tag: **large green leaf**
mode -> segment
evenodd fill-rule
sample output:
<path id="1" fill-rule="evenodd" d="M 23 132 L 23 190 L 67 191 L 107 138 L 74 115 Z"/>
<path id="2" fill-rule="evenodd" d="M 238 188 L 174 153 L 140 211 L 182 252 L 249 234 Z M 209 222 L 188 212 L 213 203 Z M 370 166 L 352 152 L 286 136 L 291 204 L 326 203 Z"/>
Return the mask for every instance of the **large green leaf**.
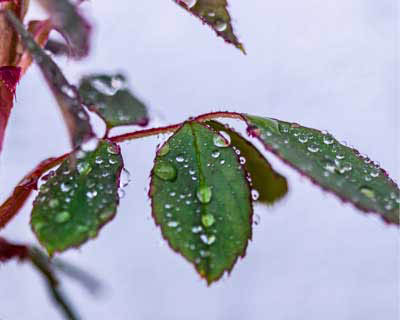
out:
<path id="1" fill-rule="evenodd" d="M 360 155 L 358 151 L 340 143 L 328 133 L 304 127 L 294 123 L 283 122 L 278 120 L 247 115 L 243 115 L 247 121 L 249 126 L 248 130 L 251 135 L 257 137 L 265 146 L 269 150 L 273 152 L 286 162 L 308 177 L 315 183 L 327 190 L 333 192 L 342 199 L 351 202 L 360 209 L 367 212 L 374 212 L 380 214 L 385 221 L 389 223 L 399 224 L 399 214 L 400 192 L 398 187 L 388 176 L 386 172 L 368 158 Z"/>
<path id="2" fill-rule="evenodd" d="M 34 203 L 31 220 L 32 228 L 41 243 L 50 254 L 63 251 L 71 247 L 79 246 L 90 238 L 96 237 L 100 228 L 114 217 L 119 201 L 118 193 L 119 181 L 123 163 L 119 147 L 111 142 L 102 140 L 96 150 L 88 153 L 82 158 L 77 160 L 76 169 L 70 159 L 65 160 L 48 181 L 40 187 L 40 191 Z"/>
<path id="3" fill-rule="evenodd" d="M 150 194 L 152 201 L 153 214 L 156 224 L 160 226 L 163 235 L 173 249 L 181 254 L 194 265 L 201 276 L 206 279 L 209 284 L 219 279 L 225 271 L 230 271 L 239 256 L 244 256 L 248 241 L 251 236 L 251 229 L 252 211 L 250 189 L 243 169 L 235 152 L 224 138 L 205 126 L 196 122 L 187 122 L 168 140 L 158 152 L 152 174 Z"/>
<path id="4" fill-rule="evenodd" d="M 82 78 L 79 90 L 81 96 L 84 102 L 90 109 L 98 114 L 105 122 L 108 128 L 126 125 L 138 125 L 145 126 L 148 122 L 148 115 L 146 107 L 143 103 L 134 96 L 131 93 L 126 87 L 126 80 L 124 76 L 117 74 L 113 76 L 105 75 L 93 75 Z"/>
<path id="5" fill-rule="evenodd" d="M 287 180 L 272 168 L 267 159 L 260 153 L 256 147 L 232 129 L 216 121 L 208 121 L 207 124 L 211 126 L 214 130 L 227 133 L 231 139 L 231 143 L 235 148 L 237 153 L 240 154 L 240 160 L 246 170 L 249 174 L 251 179 L 252 193 L 253 200 L 268 204 L 272 204 L 286 195 L 288 190 Z"/>
<path id="6" fill-rule="evenodd" d="M 227 42 L 232 44 L 245 53 L 244 47 L 235 34 L 233 29 L 232 22 L 228 9 L 228 5 L 227 0 L 173 0 L 178 4 L 196 16 L 204 23 L 208 25 L 215 31 L 217 35 L 221 37 Z"/>

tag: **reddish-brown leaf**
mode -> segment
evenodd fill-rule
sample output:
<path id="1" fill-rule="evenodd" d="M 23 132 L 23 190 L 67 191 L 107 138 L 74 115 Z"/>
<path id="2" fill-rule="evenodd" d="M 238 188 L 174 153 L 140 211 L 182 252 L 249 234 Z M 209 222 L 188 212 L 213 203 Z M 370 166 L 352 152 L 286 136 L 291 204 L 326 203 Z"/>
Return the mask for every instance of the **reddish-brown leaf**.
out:
<path id="1" fill-rule="evenodd" d="M 28 257 L 29 253 L 28 247 L 21 245 L 12 244 L 5 240 L 4 238 L 0 237 L 0 262 L 5 262 L 11 259 L 16 258 L 20 260 L 23 260 Z"/>

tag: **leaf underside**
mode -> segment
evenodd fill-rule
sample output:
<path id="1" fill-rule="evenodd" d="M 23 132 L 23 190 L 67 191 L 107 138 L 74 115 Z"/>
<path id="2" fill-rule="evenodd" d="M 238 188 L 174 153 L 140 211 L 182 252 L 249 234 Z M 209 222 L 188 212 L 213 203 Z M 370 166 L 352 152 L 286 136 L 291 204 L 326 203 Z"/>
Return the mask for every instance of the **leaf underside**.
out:
<path id="1" fill-rule="evenodd" d="M 215 31 L 217 35 L 221 37 L 228 43 L 232 44 L 244 53 L 245 53 L 244 47 L 239 41 L 237 37 L 234 32 L 230 15 L 228 9 L 228 5 L 227 0 L 174 0 L 176 3 L 199 18 L 201 21 L 209 26 Z"/>
<path id="2" fill-rule="evenodd" d="M 378 213 L 387 223 L 399 224 L 399 216 L 400 190 L 393 180 L 391 180 L 385 171 L 367 157 L 360 155 L 358 151 L 340 143 L 328 133 L 304 127 L 294 123 L 290 123 L 273 119 L 257 117 L 243 114 L 247 121 L 249 134 L 259 139 L 267 149 L 271 151 L 324 189 L 333 192 L 343 200 L 350 202 L 363 211 Z"/>
<path id="3" fill-rule="evenodd" d="M 113 76 L 105 75 L 94 75 L 83 77 L 80 83 L 79 92 L 83 100 L 84 104 L 88 106 L 90 110 L 98 114 L 105 122 L 108 128 L 112 128 L 117 126 L 130 125 L 138 125 L 143 126 L 147 125 L 149 121 L 146 107 L 142 102 L 132 95 L 130 91 L 126 87 L 126 80 L 124 76 L 117 74 Z"/>
<path id="4" fill-rule="evenodd" d="M 258 150 L 255 146 L 232 129 L 216 121 L 207 121 L 207 125 L 211 126 L 216 131 L 226 132 L 230 137 L 232 146 L 236 147 L 236 152 L 240 153 L 241 159 L 246 162 L 243 165 L 245 169 L 250 176 L 252 189 L 255 194 L 252 199 L 265 204 L 271 205 L 282 198 L 287 194 L 288 188 L 287 179 L 274 170 L 268 161 Z"/>
<path id="5" fill-rule="evenodd" d="M 32 36 L 24 27 L 11 11 L 6 12 L 9 21 L 20 35 L 24 46 L 29 50 L 42 72 L 60 107 L 70 134 L 72 144 L 74 148 L 79 146 L 84 142 L 90 139 L 94 134 L 90 125 L 88 114 L 82 106 L 79 96 L 75 88 L 70 85 L 59 68 L 35 41 Z"/>
<path id="6" fill-rule="evenodd" d="M 51 18 L 50 18 L 54 26 L 61 34 L 65 39 L 70 48 L 70 56 L 77 59 L 80 59 L 88 55 L 90 42 L 91 27 L 87 21 L 82 16 L 79 12 L 78 7 L 67 0 L 38 0 L 44 9 L 50 14 Z"/>
<path id="7" fill-rule="evenodd" d="M 149 194 L 152 201 L 153 216 L 156 222 L 161 228 L 162 234 L 174 251 L 178 252 L 194 265 L 197 271 L 209 284 L 219 279 L 225 271 L 230 272 L 239 256 L 244 256 L 248 241 L 251 237 L 252 210 L 250 188 L 244 171 L 234 150 L 227 145 L 222 137 L 210 129 L 196 122 L 187 122 L 167 141 L 157 154 L 151 177 L 151 186 Z"/>
<path id="8" fill-rule="evenodd" d="M 77 247 L 91 238 L 96 237 L 100 228 L 114 217 L 119 202 L 118 191 L 120 174 L 123 166 L 123 161 L 118 146 L 104 139 L 99 144 L 96 150 L 88 153 L 82 158 L 77 160 L 76 169 L 72 164 L 70 159 L 65 160 L 48 181 L 40 187 L 40 191 L 34 202 L 31 220 L 32 228 L 41 243 L 51 255 L 55 252 L 61 252 L 71 247 Z"/>

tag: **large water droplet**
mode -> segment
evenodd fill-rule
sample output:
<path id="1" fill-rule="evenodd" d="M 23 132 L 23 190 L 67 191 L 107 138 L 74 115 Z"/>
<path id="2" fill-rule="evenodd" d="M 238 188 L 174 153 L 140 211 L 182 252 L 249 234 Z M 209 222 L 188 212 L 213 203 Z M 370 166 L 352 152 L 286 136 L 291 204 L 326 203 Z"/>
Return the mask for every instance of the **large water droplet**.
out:
<path id="1" fill-rule="evenodd" d="M 222 21 L 217 21 L 215 25 L 215 29 L 220 32 L 224 32 L 227 28 L 228 24 L 226 22 Z"/>
<path id="2" fill-rule="evenodd" d="M 202 231 L 203 230 L 201 226 L 195 226 L 192 228 L 192 232 L 196 234 Z"/>
<path id="3" fill-rule="evenodd" d="M 197 1 L 198 0 L 181 0 L 189 9 L 196 5 Z"/>
<path id="4" fill-rule="evenodd" d="M 365 186 L 364 186 L 360 188 L 360 192 L 367 197 L 371 199 L 375 199 L 375 191 L 369 187 Z"/>
<path id="5" fill-rule="evenodd" d="M 97 196 L 97 191 L 95 190 L 91 191 L 88 191 L 86 194 L 86 196 L 90 199 L 91 199 Z"/>
<path id="6" fill-rule="evenodd" d="M 119 89 L 115 88 L 104 81 L 99 79 L 94 79 L 91 83 L 91 84 L 96 90 L 105 95 L 111 96 L 115 94 L 118 90 Z"/>
<path id="7" fill-rule="evenodd" d="M 166 161 L 158 161 L 154 169 L 156 176 L 163 180 L 173 180 L 176 176 L 176 170 L 174 166 L 170 163 Z"/>
<path id="8" fill-rule="evenodd" d="M 220 156 L 220 152 L 218 151 L 213 151 L 215 152 L 211 152 L 213 153 L 211 154 L 213 158 L 218 158 Z"/>
<path id="9" fill-rule="evenodd" d="M 179 222 L 175 221 L 171 221 L 167 223 L 168 227 L 175 228 L 179 225 Z"/>
<path id="10" fill-rule="evenodd" d="M 304 143 L 308 142 L 308 136 L 305 134 L 301 134 L 298 136 L 298 140 L 299 142 L 304 144 Z"/>
<path id="11" fill-rule="evenodd" d="M 63 211 L 58 213 L 57 213 L 55 217 L 55 221 L 58 223 L 64 223 L 71 219 L 71 214 L 67 211 Z"/>
<path id="12" fill-rule="evenodd" d="M 256 201 L 258 200 L 260 195 L 258 191 L 259 190 L 253 189 L 251 191 L 251 195 L 253 200 Z"/>
<path id="13" fill-rule="evenodd" d="M 215 220 L 214 216 L 210 214 L 206 214 L 201 217 L 202 224 L 206 227 L 210 227 L 214 224 Z"/>
<path id="14" fill-rule="evenodd" d="M 212 197 L 212 191 L 211 187 L 203 185 L 204 186 L 200 186 L 196 194 L 198 199 L 200 202 L 205 204 L 210 202 Z"/>
<path id="15" fill-rule="evenodd" d="M 61 183 L 60 187 L 62 192 L 68 192 L 72 189 L 72 185 L 69 183 L 68 183 L 65 182 Z"/>
<path id="16" fill-rule="evenodd" d="M 177 156 L 176 159 L 177 162 L 180 163 L 184 162 L 184 160 L 185 160 L 183 156 L 179 155 L 181 156 Z"/>
<path id="17" fill-rule="evenodd" d="M 326 134 L 325 136 L 324 134 L 323 141 L 324 143 L 328 145 L 332 144 L 334 143 L 334 139 L 330 134 Z"/>
<path id="18" fill-rule="evenodd" d="M 314 144 L 310 144 L 307 149 L 309 149 L 307 150 L 313 153 L 315 153 L 319 151 L 319 149 L 318 145 Z"/>
<path id="19" fill-rule="evenodd" d="M 61 91 L 70 98 L 73 99 L 75 99 L 77 95 L 76 90 L 74 87 L 68 85 L 65 85 L 61 86 Z"/>

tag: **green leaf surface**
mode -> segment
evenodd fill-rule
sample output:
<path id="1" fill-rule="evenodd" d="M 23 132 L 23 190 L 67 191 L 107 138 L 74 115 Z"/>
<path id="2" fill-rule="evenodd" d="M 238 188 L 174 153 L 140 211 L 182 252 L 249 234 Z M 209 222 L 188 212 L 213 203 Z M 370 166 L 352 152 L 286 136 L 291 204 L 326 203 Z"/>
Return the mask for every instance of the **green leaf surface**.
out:
<path id="1" fill-rule="evenodd" d="M 108 128 L 126 125 L 139 125 L 143 126 L 147 125 L 149 120 L 146 106 L 132 94 L 126 87 L 127 86 L 125 76 L 118 74 L 113 76 L 105 75 L 93 75 L 82 78 L 79 90 L 81 96 L 84 102 L 91 110 L 99 115 L 105 122 Z"/>
<path id="2" fill-rule="evenodd" d="M 74 148 L 79 146 L 84 142 L 94 136 L 89 120 L 89 116 L 81 104 L 80 98 L 75 87 L 71 86 L 59 68 L 50 57 L 43 50 L 21 23 L 15 15 L 10 10 L 5 13 L 11 24 L 20 36 L 23 44 L 29 51 L 40 68 L 53 94 L 57 101 L 63 115 L 66 124 L 70 134 L 72 144 Z"/>
<path id="3" fill-rule="evenodd" d="M 253 200 L 266 204 L 272 204 L 279 200 L 287 194 L 288 188 L 287 179 L 274 170 L 268 161 L 258 150 L 255 146 L 232 129 L 216 121 L 205 122 L 218 132 L 225 132 L 230 137 L 232 146 L 236 147 L 236 152 L 240 154 L 240 160 L 251 179 L 252 195 Z"/>
<path id="4" fill-rule="evenodd" d="M 96 237 L 100 228 L 114 217 L 119 202 L 118 191 L 120 174 L 123 166 L 123 162 L 119 147 L 111 142 L 103 140 L 99 144 L 96 150 L 88 153 L 82 158 L 77 160 L 76 169 L 70 159 L 65 160 L 50 179 L 40 187 L 40 191 L 34 203 L 31 220 L 32 228 L 41 243 L 50 254 L 63 251 L 71 247 L 77 247 L 91 238 Z"/>
<path id="5" fill-rule="evenodd" d="M 235 152 L 224 138 L 205 126 L 196 122 L 187 122 L 168 140 L 158 152 L 152 173 L 151 186 L 149 194 L 152 201 L 153 216 L 163 235 L 173 250 L 177 251 L 193 264 L 199 273 L 209 284 L 219 279 L 225 271 L 230 272 L 239 256 L 244 256 L 248 241 L 251 237 L 252 210 L 250 188 L 244 171 Z"/>
<path id="6" fill-rule="evenodd" d="M 273 119 L 257 117 L 243 114 L 249 125 L 249 134 L 259 139 L 267 149 L 273 152 L 286 162 L 326 190 L 334 193 L 343 200 L 350 202 L 363 211 L 378 213 L 387 223 L 399 224 L 399 214 L 400 192 L 398 187 L 394 181 L 390 179 L 386 172 L 368 158 L 359 154 L 356 150 L 340 143 L 328 133 L 304 127 L 294 123 L 290 123 Z"/>
<path id="7" fill-rule="evenodd" d="M 215 31 L 217 35 L 221 37 L 228 43 L 232 44 L 239 49 L 245 54 L 245 50 L 242 44 L 238 39 L 234 32 L 230 15 L 228 9 L 228 4 L 226 0 L 174 0 L 177 4 L 184 8 L 191 13 L 196 16 L 204 23 L 211 27 Z"/>

